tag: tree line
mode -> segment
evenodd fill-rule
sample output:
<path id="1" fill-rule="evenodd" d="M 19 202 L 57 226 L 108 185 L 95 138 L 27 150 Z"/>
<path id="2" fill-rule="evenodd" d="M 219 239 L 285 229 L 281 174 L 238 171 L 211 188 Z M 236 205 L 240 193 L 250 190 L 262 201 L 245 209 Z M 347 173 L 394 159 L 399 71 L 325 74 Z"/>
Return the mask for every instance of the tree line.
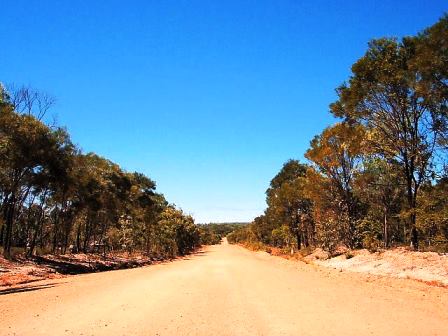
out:
<path id="1" fill-rule="evenodd" d="M 237 222 L 233 222 L 229 223 L 209 223 L 200 225 L 202 232 L 202 239 L 204 243 L 208 245 L 219 244 L 222 240 L 225 237 L 232 232 L 248 224 L 249 223 Z"/>
<path id="2" fill-rule="evenodd" d="M 351 248 L 375 248 L 409 244 L 414 248 L 427 248 L 448 251 L 448 172 L 447 165 L 448 129 L 448 14 L 436 23 L 415 36 L 401 38 L 384 38 L 372 40 L 365 54 L 352 67 L 351 77 L 336 90 L 338 99 L 330 105 L 330 112 L 340 120 L 315 137 L 305 155 L 307 163 L 291 160 L 285 163 L 280 171 L 272 180 L 266 192 L 267 209 L 248 226 L 228 235 L 231 242 L 253 242 L 283 247 L 301 248 L 311 246 L 321 246 L 330 251 L 342 244 Z"/>
<path id="3" fill-rule="evenodd" d="M 48 95 L 27 87 L 6 89 L 0 84 L 0 241 L 4 256 L 10 259 L 16 249 L 30 257 L 37 253 L 95 252 L 124 250 L 129 251 L 138 250 L 158 258 L 167 258 L 188 253 L 201 244 L 201 228 L 194 224 L 194 219 L 168 202 L 162 194 L 157 192 L 155 182 L 143 174 L 136 172 L 127 172 L 118 165 L 93 153 L 84 154 L 72 142 L 68 133 L 64 128 L 46 124 L 42 120 L 55 101 Z"/>

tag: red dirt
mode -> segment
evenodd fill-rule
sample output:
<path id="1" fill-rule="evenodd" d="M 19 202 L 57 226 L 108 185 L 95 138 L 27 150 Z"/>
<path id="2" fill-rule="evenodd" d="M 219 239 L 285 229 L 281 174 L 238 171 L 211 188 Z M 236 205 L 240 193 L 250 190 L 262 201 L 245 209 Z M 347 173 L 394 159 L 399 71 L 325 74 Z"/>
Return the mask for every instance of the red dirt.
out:
<path id="1" fill-rule="evenodd" d="M 0 257 L 0 287 L 11 286 L 40 280 L 61 278 L 67 275 L 71 275 L 83 273 L 89 273 L 116 269 L 131 268 L 150 264 L 155 261 L 141 254 L 116 253 L 114 254 L 109 254 L 105 256 L 93 254 L 77 254 L 55 255 L 47 255 L 26 259 L 20 256 L 13 261 Z"/>

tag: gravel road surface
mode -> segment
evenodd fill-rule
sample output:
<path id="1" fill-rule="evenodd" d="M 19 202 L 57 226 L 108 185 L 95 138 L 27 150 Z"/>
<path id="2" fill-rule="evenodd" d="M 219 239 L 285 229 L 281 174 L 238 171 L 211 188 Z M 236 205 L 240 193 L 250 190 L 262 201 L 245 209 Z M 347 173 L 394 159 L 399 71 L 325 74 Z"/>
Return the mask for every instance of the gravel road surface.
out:
<path id="1" fill-rule="evenodd" d="M 271 256 L 263 252 L 251 252 L 241 247 L 224 244 L 207 247 L 195 254 L 179 260 L 140 268 L 67 277 L 62 279 L 42 281 L 0 291 L 0 335 L 217 335 L 326 335 L 448 335 L 448 289 L 433 287 L 410 280 L 369 278 L 355 273 L 341 272 Z"/>

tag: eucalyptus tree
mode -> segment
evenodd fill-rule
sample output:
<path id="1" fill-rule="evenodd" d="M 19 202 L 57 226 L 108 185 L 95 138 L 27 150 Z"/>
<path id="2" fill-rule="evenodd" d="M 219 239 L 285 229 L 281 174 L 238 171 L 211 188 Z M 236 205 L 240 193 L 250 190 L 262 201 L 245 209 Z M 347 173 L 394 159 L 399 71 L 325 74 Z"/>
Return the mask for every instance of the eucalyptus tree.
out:
<path id="1" fill-rule="evenodd" d="M 268 207 L 266 213 L 266 221 L 276 223 L 274 229 L 285 225 L 289 228 L 290 232 L 295 238 L 298 250 L 303 245 L 308 246 L 313 242 L 314 236 L 314 224 L 311 215 L 311 201 L 305 193 L 306 173 L 308 167 L 296 160 L 290 160 L 285 163 L 280 171 L 271 181 L 270 186 L 266 192 Z"/>
<path id="2" fill-rule="evenodd" d="M 45 117 L 47 113 L 55 104 L 56 100 L 53 96 L 47 93 L 33 88 L 29 86 L 19 86 L 15 84 L 8 84 L 7 87 L 8 94 L 10 103 L 13 107 L 16 112 L 20 114 L 26 114 L 34 117 L 39 120 L 41 120 Z"/>
<path id="3" fill-rule="evenodd" d="M 445 17 L 438 24 L 438 29 L 430 28 L 420 37 L 403 38 L 402 40 L 384 38 L 371 41 L 367 53 L 352 66 L 352 75 L 347 83 L 337 89 L 339 99 L 331 105 L 331 110 L 335 116 L 364 125 L 368 129 L 367 139 L 378 155 L 389 161 L 396 161 L 406 183 L 407 203 L 407 212 L 409 219 L 411 244 L 418 249 L 418 233 L 416 227 L 416 213 L 419 189 L 425 181 L 432 178 L 435 154 L 446 133 L 447 118 L 446 91 L 446 40 L 440 36 L 446 36 L 447 26 Z M 436 60 L 424 60 L 434 53 L 443 55 Z M 437 70 L 432 71 L 432 64 L 441 60 Z"/>
<path id="4" fill-rule="evenodd" d="M 357 243 L 356 221 L 359 217 L 359 203 L 353 192 L 355 174 L 361 169 L 361 162 L 364 151 L 364 144 L 365 132 L 363 127 L 359 125 L 351 125 L 347 123 L 338 123 L 333 126 L 326 128 L 321 135 L 315 137 L 311 142 L 310 148 L 305 155 L 312 163 L 317 174 L 321 174 L 326 183 L 321 193 L 328 193 L 332 201 L 326 205 L 338 216 L 339 233 L 340 239 L 350 247 L 355 247 Z M 320 195 L 315 193 L 314 196 L 320 199 Z"/>
<path id="5" fill-rule="evenodd" d="M 190 216 L 184 214 L 182 210 L 178 209 L 172 205 L 168 205 L 162 213 L 157 227 L 158 233 L 158 243 L 156 247 L 159 253 L 165 256 L 172 257 L 179 255 L 183 255 L 190 252 L 200 244 L 200 230 L 194 223 L 194 219 Z"/>
<path id="6" fill-rule="evenodd" d="M 354 193 L 366 206 L 366 216 L 360 224 L 364 247 L 381 247 L 388 248 L 392 242 L 401 243 L 405 243 L 405 238 L 401 225 L 402 219 L 401 212 L 406 199 L 403 187 L 405 182 L 400 172 L 396 170 L 396 164 L 393 162 L 388 162 L 376 156 L 366 156 L 363 161 L 363 170 L 357 174 L 354 185 Z"/>
<path id="7" fill-rule="evenodd" d="M 438 180 L 435 184 L 427 184 L 423 186 L 419 202 L 418 215 L 416 224 L 418 228 L 423 235 L 426 245 L 439 251 L 447 251 L 448 249 L 448 177 L 444 176 Z"/>
<path id="8" fill-rule="evenodd" d="M 17 114 L 12 104 L 4 103 L 0 105 L 0 123 L 1 159 L 0 180 L 1 206 L 4 224 L 2 228 L 2 242 L 5 256 L 10 257 L 12 237 L 16 222 L 23 215 L 27 201 L 31 199 L 35 200 L 38 192 L 43 190 L 42 185 L 43 181 L 48 181 L 61 178 L 61 165 L 63 153 L 70 152 L 72 146 L 66 133 L 61 129 L 52 130 L 33 116 L 26 114 Z"/>

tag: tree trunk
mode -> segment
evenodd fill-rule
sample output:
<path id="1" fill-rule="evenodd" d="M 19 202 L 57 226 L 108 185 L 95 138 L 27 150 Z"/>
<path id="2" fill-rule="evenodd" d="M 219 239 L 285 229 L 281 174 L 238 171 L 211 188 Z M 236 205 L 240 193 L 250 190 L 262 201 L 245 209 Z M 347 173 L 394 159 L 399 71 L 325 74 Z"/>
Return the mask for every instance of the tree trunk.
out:
<path id="1" fill-rule="evenodd" d="M 81 249 L 81 225 L 79 224 L 77 229 L 76 242 L 76 250 L 78 253 Z"/>
<path id="2" fill-rule="evenodd" d="M 5 258 L 10 259 L 11 257 L 11 250 L 13 225 L 14 220 L 15 200 L 16 198 L 14 193 L 6 206 L 5 211 L 5 230 L 3 238 L 3 253 Z"/>
<path id="3" fill-rule="evenodd" d="M 411 211 L 410 224 L 410 234 L 411 232 L 410 243 L 411 247 L 416 250 L 418 249 L 419 240 L 418 233 L 416 227 L 416 207 L 417 185 L 414 191 L 412 187 L 413 185 L 413 169 L 409 168 L 409 164 L 406 164 L 406 168 L 405 173 L 406 171 L 407 193 L 407 200 L 410 213 Z"/>
<path id="4" fill-rule="evenodd" d="M 384 234 L 384 247 L 387 248 L 389 247 L 389 243 L 388 228 L 387 207 L 384 207 L 384 228 L 383 226 Z"/>
<path id="5" fill-rule="evenodd" d="M 411 243 L 411 247 L 415 250 L 418 250 L 419 244 L 419 239 L 418 232 L 416 226 L 416 209 L 415 192 L 408 197 L 410 210 L 411 212 L 410 223 L 411 235 L 410 239 Z"/>
<path id="6" fill-rule="evenodd" d="M 303 235 L 303 240 L 302 238 L 305 247 L 308 247 L 309 245 L 309 241 L 307 232 L 304 232 Z"/>
<path id="7" fill-rule="evenodd" d="M 411 247 L 415 249 L 413 250 L 418 250 L 419 246 L 419 240 L 418 231 L 415 225 L 416 221 L 416 215 L 414 214 L 412 214 L 411 219 L 412 226 L 411 227 Z"/>
<path id="8" fill-rule="evenodd" d="M 301 234 L 299 230 L 297 228 L 296 233 L 297 245 L 297 249 L 300 250 L 301 248 Z"/>

